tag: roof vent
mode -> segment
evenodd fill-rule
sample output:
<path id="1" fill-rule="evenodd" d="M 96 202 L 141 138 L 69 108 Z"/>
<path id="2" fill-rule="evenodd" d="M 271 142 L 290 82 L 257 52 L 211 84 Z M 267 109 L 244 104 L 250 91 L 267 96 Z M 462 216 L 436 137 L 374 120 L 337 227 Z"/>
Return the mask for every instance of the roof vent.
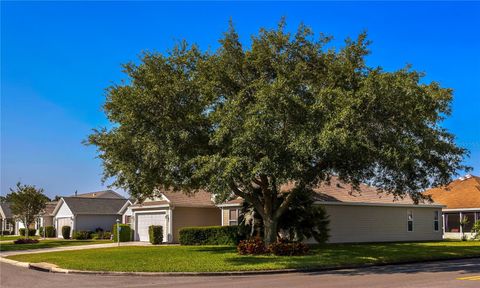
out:
<path id="1" fill-rule="evenodd" d="M 460 182 L 461 181 L 464 181 L 466 178 L 462 176 L 463 177 L 459 177 Z"/>
<path id="2" fill-rule="evenodd" d="M 466 176 L 465 174 L 465 179 L 469 179 L 473 177 L 472 176 L 471 174 L 467 174 Z"/>

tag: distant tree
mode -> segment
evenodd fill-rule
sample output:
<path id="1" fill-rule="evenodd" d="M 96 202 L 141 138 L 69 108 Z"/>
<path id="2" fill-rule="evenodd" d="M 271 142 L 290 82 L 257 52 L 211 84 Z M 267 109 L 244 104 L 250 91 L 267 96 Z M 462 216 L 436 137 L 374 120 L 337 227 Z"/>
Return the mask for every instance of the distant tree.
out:
<path id="1" fill-rule="evenodd" d="M 41 189 L 37 189 L 34 185 L 22 185 L 19 181 L 14 189 L 10 188 L 10 208 L 14 217 L 20 220 L 24 225 L 26 229 L 25 235 L 28 239 L 28 229 L 30 225 L 34 223 L 36 216 L 44 209 L 49 198 L 43 194 L 44 190 L 40 188 Z"/>
<path id="2" fill-rule="evenodd" d="M 52 201 L 59 201 L 62 197 L 63 196 L 56 195 Z"/>
<path id="3" fill-rule="evenodd" d="M 335 49 L 326 47 L 331 37 L 314 37 L 312 30 L 302 24 L 294 34 L 285 31 L 285 22 L 281 20 L 278 29 L 261 29 L 246 48 L 242 45 L 232 25 L 220 40 L 220 48 L 216 51 L 203 52 L 183 42 L 165 54 L 145 53 L 138 64 L 131 63 L 123 66 L 128 79 L 108 89 L 104 109 L 111 127 L 93 131 L 87 142 L 97 147 L 104 166 L 104 180 L 113 177 L 115 186 L 128 190 L 137 198 L 142 199 L 157 194 L 156 188 L 181 190 L 188 194 L 203 189 L 214 193 L 219 201 L 237 195 L 253 205 L 263 220 L 265 243 L 275 242 L 279 226 L 279 220 L 288 209 L 297 191 L 309 189 L 329 180 L 332 174 L 357 188 L 362 181 L 397 197 L 410 197 L 417 202 L 425 199 L 421 192 L 428 187 L 447 184 L 457 172 L 466 168 L 462 163 L 467 151 L 455 144 L 454 137 L 440 123 L 449 114 L 453 90 L 441 87 L 437 82 L 424 83 L 422 73 L 406 68 L 391 72 L 367 65 L 365 57 L 369 54 L 367 35 L 362 32 L 356 40 L 346 39 L 344 47 Z M 294 183 L 291 190 L 283 191 L 279 188 L 286 183 Z"/>

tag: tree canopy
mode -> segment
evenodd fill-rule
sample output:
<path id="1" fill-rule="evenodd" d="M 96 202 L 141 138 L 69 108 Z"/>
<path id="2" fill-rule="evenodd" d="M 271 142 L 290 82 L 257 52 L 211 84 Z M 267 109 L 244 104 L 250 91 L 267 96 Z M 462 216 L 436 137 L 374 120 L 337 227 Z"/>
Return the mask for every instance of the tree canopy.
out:
<path id="1" fill-rule="evenodd" d="M 44 209 L 46 204 L 49 200 L 49 198 L 43 194 L 43 189 L 38 189 L 32 185 L 23 185 L 19 182 L 18 182 L 15 189 L 10 189 L 11 193 L 9 195 L 10 207 L 11 211 L 15 218 L 19 219 L 24 225 L 27 228 L 35 221 L 36 216 Z M 28 239 L 28 229 L 26 230 L 25 234 Z"/>
<path id="2" fill-rule="evenodd" d="M 327 48 L 332 38 L 323 35 L 315 36 L 310 28 L 300 25 L 295 33 L 287 33 L 283 19 L 276 29 L 261 29 L 248 47 L 243 46 L 232 24 L 220 40 L 220 48 L 213 52 L 205 52 L 183 41 L 167 53 L 144 53 L 139 64 L 130 63 L 123 66 L 127 81 L 108 87 L 104 110 L 113 127 L 95 130 L 86 141 L 96 146 L 103 163 L 105 179 L 114 177 L 114 185 L 128 189 L 135 197 L 144 198 L 155 194 L 155 188 L 176 189 L 188 193 L 203 188 L 217 195 L 218 202 L 237 194 L 252 204 L 265 222 L 267 238 L 273 239 L 279 217 L 284 213 L 295 193 L 315 186 L 334 175 L 355 186 L 362 182 L 375 186 L 398 197 L 408 196 L 417 201 L 423 200 L 421 191 L 430 186 L 447 183 L 458 170 L 465 169 L 461 162 L 467 151 L 455 144 L 453 135 L 440 125 L 443 119 L 451 113 L 452 90 L 440 86 L 438 82 L 422 83 L 423 74 L 408 67 L 395 71 L 386 71 L 379 67 L 371 67 L 366 64 L 366 56 L 370 53 L 366 32 L 353 39 L 347 39 L 341 48 Z M 282 191 L 281 186 L 293 182 L 292 191 Z M 287 192 L 280 204 L 276 199 Z"/>

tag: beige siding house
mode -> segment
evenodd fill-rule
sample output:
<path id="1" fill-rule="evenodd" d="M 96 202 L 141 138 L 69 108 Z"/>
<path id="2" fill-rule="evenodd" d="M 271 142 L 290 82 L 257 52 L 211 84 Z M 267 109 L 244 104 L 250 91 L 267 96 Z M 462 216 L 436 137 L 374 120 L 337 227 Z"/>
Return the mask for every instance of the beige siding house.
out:
<path id="1" fill-rule="evenodd" d="M 441 205 L 433 203 L 424 203 L 416 205 L 410 199 L 395 199 L 391 195 L 379 194 L 377 189 L 361 184 L 360 191 L 356 191 L 349 185 L 332 178 L 330 185 L 321 185 L 315 189 L 317 198 L 316 204 L 324 207 L 329 215 L 330 223 L 330 243 L 367 242 L 419 241 L 432 240 L 442 240 Z M 241 206 L 243 201 L 238 198 L 218 206 L 222 208 L 222 225 L 237 225 Z"/>
<path id="2" fill-rule="evenodd" d="M 219 208 L 215 206 L 210 193 L 201 191 L 191 195 L 187 195 L 181 192 L 161 191 L 158 196 L 152 199 L 147 199 L 141 203 L 136 203 L 130 207 L 132 215 L 130 219 L 133 227 L 135 241 L 149 241 L 148 228 L 151 225 L 159 225 L 163 226 L 164 237 L 163 238 L 165 243 L 178 243 L 179 239 L 179 230 L 184 227 L 203 226 L 216 226 L 221 225 L 221 212 Z"/>

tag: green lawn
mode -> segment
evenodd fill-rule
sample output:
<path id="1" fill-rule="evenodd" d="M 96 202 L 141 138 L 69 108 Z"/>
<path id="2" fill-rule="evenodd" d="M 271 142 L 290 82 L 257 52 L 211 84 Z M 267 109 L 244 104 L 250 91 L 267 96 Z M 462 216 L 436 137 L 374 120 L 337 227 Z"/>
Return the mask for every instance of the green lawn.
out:
<path id="1" fill-rule="evenodd" d="M 7 258 L 27 262 L 49 262 L 64 268 L 84 270 L 120 271 L 175 272 L 202 272 L 252 270 L 264 270 L 289 268 L 306 269 L 355 265 L 370 263 L 391 263 L 416 260 L 449 259 L 470 256 L 480 256 L 480 242 L 456 242 L 447 241 L 443 242 L 394 243 L 382 244 L 336 244 L 314 247 L 309 255 L 289 257 L 273 256 L 241 256 L 236 253 L 235 247 L 227 246 L 152 246 L 120 247 L 77 251 L 59 252 L 12 256 Z"/>
<path id="2" fill-rule="evenodd" d="M 112 243 L 112 240 L 66 240 L 60 239 L 54 238 L 56 239 L 50 239 L 40 240 L 40 242 L 35 244 L 13 244 L 13 242 L 4 243 L 0 243 L 0 251 L 13 251 L 33 249 L 50 248 L 64 246 L 88 245 L 91 244 Z"/>

